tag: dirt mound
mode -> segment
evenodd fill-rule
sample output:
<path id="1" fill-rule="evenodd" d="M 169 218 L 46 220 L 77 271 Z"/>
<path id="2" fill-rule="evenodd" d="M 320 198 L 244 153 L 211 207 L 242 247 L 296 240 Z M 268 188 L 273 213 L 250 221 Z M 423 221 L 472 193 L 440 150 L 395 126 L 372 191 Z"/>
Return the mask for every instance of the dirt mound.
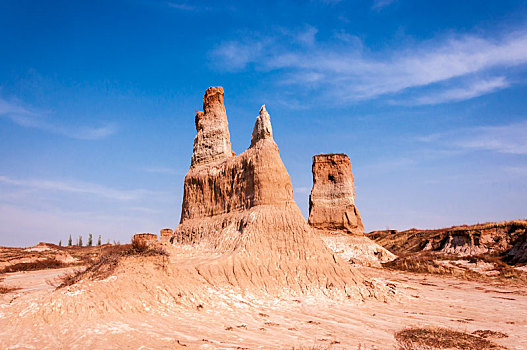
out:
<path id="1" fill-rule="evenodd" d="M 11 272 L 61 268 L 71 266 L 89 265 L 94 262 L 101 256 L 112 250 L 117 246 L 108 244 L 97 246 L 60 246 L 50 243 L 44 243 L 42 242 L 35 246 L 26 248 L 6 247 L 0 247 L 0 274 Z"/>
<path id="2" fill-rule="evenodd" d="M 0 249 L 0 273 L 5 273 L 19 271 L 24 271 L 63 267 L 82 264 L 84 262 L 81 258 L 73 256 L 69 251 L 53 244 L 45 243 L 39 243 L 38 245 L 26 248 L 4 248 Z"/>
<path id="3" fill-rule="evenodd" d="M 415 229 L 399 232 L 392 230 L 371 232 L 367 236 L 396 254 L 405 254 L 426 251 L 459 256 L 463 257 L 484 255 L 501 257 L 506 263 L 517 264 L 527 263 L 527 220 L 515 220 L 506 222 L 479 224 L 470 226 L 466 225 L 434 230 L 421 230 Z"/>
<path id="4" fill-rule="evenodd" d="M 421 230 L 415 229 L 399 232 L 393 230 L 372 232 L 367 235 L 386 248 L 394 251 L 399 256 L 396 260 L 382 265 L 388 268 L 414 272 L 439 274 L 489 282 L 524 285 L 527 283 L 527 274 L 524 266 L 527 261 L 527 221 L 517 220 L 508 222 L 480 224 L 471 226 L 458 226 L 444 229 L 432 230 Z"/>
<path id="5" fill-rule="evenodd" d="M 342 258 L 350 263 L 374 267 L 382 267 L 382 264 L 396 259 L 396 256 L 383 247 L 364 236 L 359 236 L 347 235 L 336 232 L 337 233 L 327 233 L 316 231 L 319 236 L 330 249 Z"/>

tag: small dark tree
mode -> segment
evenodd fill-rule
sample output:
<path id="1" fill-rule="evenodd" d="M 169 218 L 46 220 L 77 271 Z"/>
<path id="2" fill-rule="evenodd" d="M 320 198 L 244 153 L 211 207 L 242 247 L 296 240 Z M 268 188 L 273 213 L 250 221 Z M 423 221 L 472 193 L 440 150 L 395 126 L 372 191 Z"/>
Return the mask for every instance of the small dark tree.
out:
<path id="1" fill-rule="evenodd" d="M 61 246 L 62 246 L 62 242 L 60 239 L 58 245 Z"/>
<path id="2" fill-rule="evenodd" d="M 93 246 L 93 238 L 91 233 L 89 233 L 89 235 L 87 245 L 88 246 L 90 247 Z"/>
<path id="3" fill-rule="evenodd" d="M 80 235 L 78 241 L 78 246 L 81 246 L 82 248 L 83 244 L 82 235 Z"/>
<path id="4" fill-rule="evenodd" d="M 98 237 L 97 246 L 101 246 L 101 242 L 102 244 L 101 240 L 102 238 L 100 234 Z"/>
<path id="5" fill-rule="evenodd" d="M 72 246 L 72 237 L 70 233 L 68 241 L 68 246 Z"/>

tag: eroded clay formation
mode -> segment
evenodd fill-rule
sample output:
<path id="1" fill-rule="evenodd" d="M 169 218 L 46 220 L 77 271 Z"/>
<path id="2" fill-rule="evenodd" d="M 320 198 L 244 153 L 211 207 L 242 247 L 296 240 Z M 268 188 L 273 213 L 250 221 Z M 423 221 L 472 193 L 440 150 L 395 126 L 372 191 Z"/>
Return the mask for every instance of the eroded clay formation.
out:
<path id="1" fill-rule="evenodd" d="M 184 182 L 184 194 L 180 223 L 175 230 L 172 241 L 176 246 L 187 245 L 223 254 L 226 258 L 215 263 L 197 266 L 196 270 L 209 282 L 221 278 L 226 279 L 232 284 L 243 288 L 256 286 L 264 290 L 281 290 L 285 288 L 304 292 L 309 290 L 342 291 L 349 295 L 359 296 L 372 295 L 376 289 L 365 285 L 363 276 L 354 270 L 344 261 L 333 254 L 313 232 L 302 215 L 293 198 L 293 190 L 289 175 L 280 157 L 278 148 L 273 138 L 270 116 L 262 105 L 253 130 L 250 147 L 240 155 L 234 156 L 230 148 L 229 132 L 223 100 L 223 88 L 210 87 L 205 94 L 203 102 L 204 112 L 196 113 L 196 135 L 191 165 Z"/>
<path id="2" fill-rule="evenodd" d="M 313 187 L 310 195 L 309 206 L 309 217 L 308 221 L 311 226 L 317 229 L 334 230 L 342 231 L 350 234 L 363 235 L 364 229 L 359 212 L 355 205 L 355 195 L 354 180 L 351 168 L 350 158 L 344 154 L 321 154 L 313 156 L 312 174 L 313 172 Z"/>
<path id="3" fill-rule="evenodd" d="M 169 228 L 165 228 L 160 230 L 160 241 L 163 242 L 167 242 L 172 238 L 173 234 L 173 230 Z"/>
<path id="4" fill-rule="evenodd" d="M 156 234 L 148 233 L 138 233 L 133 235 L 132 244 L 136 246 L 149 246 L 154 244 L 157 242 L 158 238 Z"/>
<path id="5" fill-rule="evenodd" d="M 360 215 L 355 203 L 355 190 L 350 158 L 344 154 L 320 154 L 313 156 L 312 168 L 313 178 L 313 186 L 309 201 L 309 225 L 314 228 L 316 232 L 331 250 L 346 260 L 355 263 L 380 267 L 381 263 L 393 260 L 395 256 L 386 249 L 364 236 L 364 229 Z"/>
<path id="6" fill-rule="evenodd" d="M 194 141 L 194 148 L 191 163 L 193 165 L 205 164 L 220 159 L 233 156 L 231 148 L 230 137 L 226 112 L 224 105 L 223 98 L 224 92 L 222 87 L 211 87 L 206 92 L 203 102 L 203 112 L 197 112 L 195 119 L 197 134 Z"/>

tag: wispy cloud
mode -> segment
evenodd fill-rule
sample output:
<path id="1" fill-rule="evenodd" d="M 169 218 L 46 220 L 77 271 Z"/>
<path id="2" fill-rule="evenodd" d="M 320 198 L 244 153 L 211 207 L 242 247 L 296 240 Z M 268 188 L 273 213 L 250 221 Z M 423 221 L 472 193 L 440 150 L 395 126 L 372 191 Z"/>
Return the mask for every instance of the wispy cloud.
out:
<path id="1" fill-rule="evenodd" d="M 421 142 L 434 143 L 443 147 L 463 149 L 467 151 L 489 151 L 506 154 L 527 155 L 527 120 L 512 124 L 493 126 L 483 126 L 472 128 L 461 129 L 445 133 L 438 133 L 419 138 Z"/>
<path id="2" fill-rule="evenodd" d="M 309 26 L 304 30 L 296 34 L 296 38 L 299 42 L 310 46 L 315 44 L 316 40 L 315 36 L 318 32 L 318 31 L 315 27 Z"/>
<path id="3" fill-rule="evenodd" d="M 473 35 L 454 35 L 444 38 L 435 39 L 409 46 L 395 47 L 377 52 L 369 50 L 362 45 L 343 41 L 319 43 L 313 39 L 312 45 L 306 46 L 300 41 L 301 34 L 308 34 L 304 28 L 294 41 L 291 36 L 280 33 L 273 35 L 255 35 L 238 40 L 224 42 L 212 51 L 213 62 L 218 68 L 228 70 L 240 70 L 252 68 L 269 72 L 277 72 L 276 78 L 278 83 L 292 85 L 299 89 L 309 89 L 326 92 L 328 98 L 346 103 L 375 98 L 386 95 L 396 95 L 409 89 L 427 87 L 454 79 L 470 79 L 483 81 L 479 75 L 509 67 L 527 64 L 527 29 L 487 38 Z M 500 72 L 500 77 L 480 85 L 451 91 L 444 91 L 434 98 L 425 99 L 416 102 L 423 104 L 440 103 L 465 99 L 506 87 L 507 81 L 505 72 Z"/>
<path id="4" fill-rule="evenodd" d="M 209 7 L 201 6 L 191 5 L 186 2 L 182 2 L 170 1 L 167 3 L 169 7 L 179 10 L 184 11 L 194 12 L 203 11 L 207 11 L 211 9 Z"/>
<path id="5" fill-rule="evenodd" d="M 235 71 L 243 69 L 249 64 L 260 60 L 261 56 L 263 55 L 262 50 L 267 44 L 265 39 L 261 42 L 250 42 L 228 41 L 224 42 L 213 51 L 213 63 L 228 71 Z M 219 58 L 220 62 L 215 61 Z"/>
<path id="6" fill-rule="evenodd" d="M 70 233 L 75 237 L 82 234 L 85 238 L 90 231 L 95 236 L 101 234 L 104 242 L 108 239 L 128 242 L 132 233 L 137 232 L 156 232 L 160 227 L 161 217 L 154 212 L 135 210 L 128 208 L 120 212 L 96 211 L 89 211 L 69 208 L 65 210 L 53 207 L 29 208 L 24 205 L 0 203 L 0 221 L 2 225 L 2 232 L 7 234 L 0 236 L 0 245 L 19 246 L 26 246 L 35 244 L 40 241 L 57 243 L 59 239 L 65 243 Z"/>
<path id="7" fill-rule="evenodd" d="M 25 189 L 40 190 L 47 191 L 64 192 L 78 194 L 86 194 L 113 200 L 122 201 L 129 201 L 136 200 L 157 194 L 158 193 L 144 189 L 122 190 L 108 187 L 97 184 L 77 181 L 59 181 L 40 179 L 27 179 L 23 180 L 19 179 L 14 179 L 7 176 L 0 176 L 0 183 L 7 185 L 16 186 Z"/>
<path id="8" fill-rule="evenodd" d="M 419 96 L 410 98 L 406 100 L 396 100 L 392 101 L 393 104 L 412 105 L 433 105 L 452 102 L 456 102 L 470 99 L 495 92 L 511 86 L 504 76 L 488 79 L 480 79 L 470 82 L 464 86 L 452 88 L 448 88 Z"/>
<path id="9" fill-rule="evenodd" d="M 115 125 L 109 124 L 98 127 L 90 127 L 86 126 L 74 127 L 54 123 L 44 119 L 44 113 L 38 111 L 34 109 L 25 106 L 21 103 L 17 101 L 8 101 L 0 98 L 0 117 L 6 117 L 16 124 L 23 127 L 34 128 L 76 139 L 91 140 L 104 138 L 115 133 L 116 129 Z"/>
<path id="10" fill-rule="evenodd" d="M 397 0 L 374 0 L 373 3 L 372 8 L 376 10 L 379 10 L 388 6 Z"/>

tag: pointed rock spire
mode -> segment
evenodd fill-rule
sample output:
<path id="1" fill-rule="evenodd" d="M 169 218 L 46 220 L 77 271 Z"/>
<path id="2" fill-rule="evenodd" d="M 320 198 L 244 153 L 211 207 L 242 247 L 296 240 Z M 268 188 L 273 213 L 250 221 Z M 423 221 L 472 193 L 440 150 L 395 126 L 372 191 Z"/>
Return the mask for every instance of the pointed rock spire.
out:
<path id="1" fill-rule="evenodd" d="M 233 154 L 231 148 L 230 136 L 226 112 L 223 101 L 224 91 L 222 87 L 210 87 L 206 92 L 203 98 L 203 112 L 197 112 L 195 118 L 195 122 L 197 133 L 194 142 L 193 154 L 191 160 L 191 166 L 203 164 L 225 158 L 232 157 Z"/>
<path id="2" fill-rule="evenodd" d="M 272 128 L 270 118 L 270 116 L 267 111 L 266 112 L 265 103 L 261 108 L 259 112 L 259 116 L 258 116 L 252 133 L 251 148 L 260 140 L 267 138 L 272 138 Z"/>

